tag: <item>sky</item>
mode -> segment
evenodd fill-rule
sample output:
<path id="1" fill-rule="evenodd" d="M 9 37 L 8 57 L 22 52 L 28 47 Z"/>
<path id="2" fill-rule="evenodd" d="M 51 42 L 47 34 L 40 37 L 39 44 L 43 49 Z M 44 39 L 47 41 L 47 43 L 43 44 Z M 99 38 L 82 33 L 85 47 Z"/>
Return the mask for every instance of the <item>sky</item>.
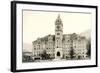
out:
<path id="1" fill-rule="evenodd" d="M 38 38 L 44 37 L 45 36 L 49 34 L 50 34 L 54 35 L 55 33 L 55 21 L 57 18 L 59 13 L 60 15 L 60 17 L 62 21 L 63 25 L 63 34 L 67 34 L 76 33 L 78 34 L 88 30 L 91 29 L 91 21 L 92 19 L 91 14 L 81 13 L 76 13 L 72 12 L 74 13 L 64 12 L 54 12 L 38 11 L 34 11 L 24 10 L 23 13 L 23 43 L 27 43 L 32 44 L 32 41 L 34 41 Z"/>

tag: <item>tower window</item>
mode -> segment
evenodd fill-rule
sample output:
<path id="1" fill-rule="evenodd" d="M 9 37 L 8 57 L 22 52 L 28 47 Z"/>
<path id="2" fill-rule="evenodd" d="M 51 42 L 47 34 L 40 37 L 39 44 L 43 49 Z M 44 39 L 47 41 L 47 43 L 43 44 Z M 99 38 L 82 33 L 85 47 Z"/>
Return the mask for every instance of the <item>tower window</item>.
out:
<path id="1" fill-rule="evenodd" d="M 60 33 L 57 33 L 57 35 L 60 35 Z"/>

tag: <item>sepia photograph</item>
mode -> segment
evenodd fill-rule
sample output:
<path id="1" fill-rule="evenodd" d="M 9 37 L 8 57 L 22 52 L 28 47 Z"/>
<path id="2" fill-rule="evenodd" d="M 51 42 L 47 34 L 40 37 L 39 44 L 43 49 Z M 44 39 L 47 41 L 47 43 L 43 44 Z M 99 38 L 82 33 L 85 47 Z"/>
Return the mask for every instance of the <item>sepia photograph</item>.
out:
<path id="1" fill-rule="evenodd" d="M 23 10 L 23 52 L 22 50 L 23 55 L 22 59 L 23 63 L 28 62 L 42 62 L 49 61 L 66 60 L 86 60 L 91 59 L 91 13 L 87 12 L 73 12 L 65 11 L 67 12 L 47 11 L 41 11 L 27 10 Z"/>

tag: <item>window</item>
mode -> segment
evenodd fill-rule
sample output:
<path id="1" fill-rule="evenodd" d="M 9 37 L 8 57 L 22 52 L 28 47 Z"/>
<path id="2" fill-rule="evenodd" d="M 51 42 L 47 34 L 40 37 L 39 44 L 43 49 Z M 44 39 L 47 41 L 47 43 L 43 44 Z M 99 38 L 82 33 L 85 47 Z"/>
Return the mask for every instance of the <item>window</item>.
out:
<path id="1" fill-rule="evenodd" d="M 36 48 L 33 49 L 36 50 Z"/>
<path id="2" fill-rule="evenodd" d="M 76 46 L 73 47 L 76 48 Z"/>
<path id="3" fill-rule="evenodd" d="M 38 45 L 39 50 L 40 49 L 40 45 Z"/>
<path id="4" fill-rule="evenodd" d="M 57 35 L 60 35 L 60 33 L 57 33 Z"/>

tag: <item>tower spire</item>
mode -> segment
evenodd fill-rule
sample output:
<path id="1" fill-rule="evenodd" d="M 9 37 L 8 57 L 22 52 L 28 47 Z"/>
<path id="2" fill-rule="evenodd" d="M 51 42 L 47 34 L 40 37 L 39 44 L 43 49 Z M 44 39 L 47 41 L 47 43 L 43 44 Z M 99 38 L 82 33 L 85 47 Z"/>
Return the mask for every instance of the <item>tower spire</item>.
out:
<path id="1" fill-rule="evenodd" d="M 58 18 L 60 18 L 60 14 L 58 14 Z"/>
<path id="2" fill-rule="evenodd" d="M 62 19 L 61 21 L 60 15 L 59 13 L 55 22 L 56 26 L 57 25 L 61 24 L 63 27 Z"/>

